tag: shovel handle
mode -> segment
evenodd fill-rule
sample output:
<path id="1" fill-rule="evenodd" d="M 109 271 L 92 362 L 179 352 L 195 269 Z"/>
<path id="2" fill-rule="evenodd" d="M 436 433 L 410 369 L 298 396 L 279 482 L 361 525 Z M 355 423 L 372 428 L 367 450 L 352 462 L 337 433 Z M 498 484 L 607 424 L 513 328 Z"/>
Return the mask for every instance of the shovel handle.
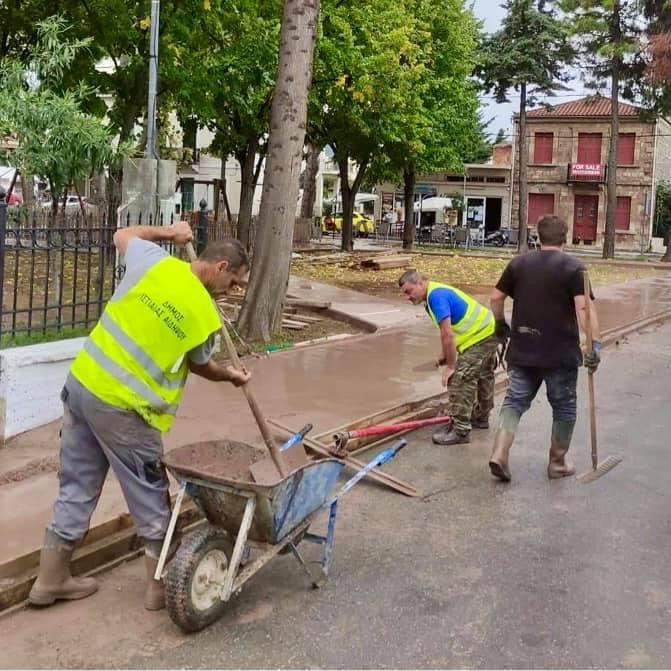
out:
<path id="1" fill-rule="evenodd" d="M 591 454 L 592 466 L 595 471 L 598 465 L 597 440 L 596 417 L 595 394 L 593 373 L 590 369 L 588 372 L 588 389 L 590 420 Z M 585 319 L 585 326 L 586 346 L 587 352 L 592 353 L 593 349 L 593 337 L 591 321 L 591 285 L 589 279 L 588 273 L 585 269 L 583 273 L 584 287 Z"/>
<path id="2" fill-rule="evenodd" d="M 288 476 L 288 470 L 285 465 L 280 451 L 274 440 L 261 410 L 253 394 L 247 384 L 243 384 L 242 389 L 265 443 L 278 470 L 282 477 Z M 238 355 L 227 328 L 222 323 L 221 332 L 228 354 L 235 369 L 241 370 L 242 366 Z M 191 242 L 187 242 L 185 248 L 188 256 L 191 261 L 196 260 L 197 256 L 194 248 Z"/>

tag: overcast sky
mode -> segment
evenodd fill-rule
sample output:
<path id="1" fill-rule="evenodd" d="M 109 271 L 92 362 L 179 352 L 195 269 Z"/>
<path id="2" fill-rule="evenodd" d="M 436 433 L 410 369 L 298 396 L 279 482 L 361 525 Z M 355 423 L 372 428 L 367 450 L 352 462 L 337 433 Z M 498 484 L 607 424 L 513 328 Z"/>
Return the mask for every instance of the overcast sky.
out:
<path id="1" fill-rule="evenodd" d="M 513 97 L 514 93 L 510 97 L 511 103 L 505 104 L 498 104 L 490 98 L 483 98 L 484 119 L 488 120 L 493 117 L 489 129 L 492 135 L 496 134 L 501 127 L 510 132 L 512 127 L 512 114 L 516 111 L 519 104 L 519 97 Z M 484 28 L 486 32 L 494 32 L 499 29 L 505 13 L 501 6 L 501 0 L 473 0 L 475 15 L 484 22 Z M 567 92 L 565 96 L 557 95 L 550 101 L 554 104 L 577 98 L 575 92 L 580 93 L 583 89 L 580 81 L 575 81 L 572 86 L 573 90 Z"/>

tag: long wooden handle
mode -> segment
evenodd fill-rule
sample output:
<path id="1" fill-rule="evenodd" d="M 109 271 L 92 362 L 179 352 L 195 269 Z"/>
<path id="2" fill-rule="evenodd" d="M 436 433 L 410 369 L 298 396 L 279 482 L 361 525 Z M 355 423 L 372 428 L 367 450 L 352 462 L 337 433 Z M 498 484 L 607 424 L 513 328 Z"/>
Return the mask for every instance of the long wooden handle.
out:
<path id="1" fill-rule="evenodd" d="M 598 464 L 597 443 L 596 415 L 595 396 L 593 370 L 588 371 L 588 388 L 590 421 L 591 453 L 592 466 L 595 470 Z M 587 271 L 583 271 L 584 285 L 585 317 L 586 349 L 588 353 L 593 353 L 593 338 L 591 320 L 591 286 Z"/>
<path id="2" fill-rule="evenodd" d="M 250 408 L 261 433 L 264 441 L 278 470 L 283 477 L 288 476 L 288 470 L 285 464 L 280 450 L 273 438 L 270 430 L 263 414 L 253 394 L 246 383 L 242 388 Z M 234 369 L 241 370 L 242 366 L 238 355 L 227 328 L 222 323 L 221 333 Z M 188 256 L 193 262 L 197 257 L 193 245 L 189 242 L 185 246 Z"/>

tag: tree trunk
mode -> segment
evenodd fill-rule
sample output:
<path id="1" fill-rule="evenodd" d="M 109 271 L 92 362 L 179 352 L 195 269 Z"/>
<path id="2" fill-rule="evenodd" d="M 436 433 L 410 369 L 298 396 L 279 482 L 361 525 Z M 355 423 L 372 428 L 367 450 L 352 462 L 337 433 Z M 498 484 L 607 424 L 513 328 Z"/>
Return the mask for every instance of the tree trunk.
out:
<path id="1" fill-rule="evenodd" d="M 404 208 L 405 212 L 403 234 L 403 249 L 410 250 L 412 249 L 415 237 L 414 204 L 414 198 L 416 178 L 415 166 L 404 169 Z"/>
<path id="2" fill-rule="evenodd" d="M 349 183 L 349 176 L 348 172 L 349 156 L 338 160 L 338 164 L 341 181 L 341 193 L 343 212 L 342 221 L 341 244 L 341 250 L 350 253 L 353 251 L 353 239 L 354 235 L 353 226 L 353 216 L 355 199 L 368 166 L 370 158 L 366 158 L 359 164 L 357 173 L 351 185 Z"/>
<path id="3" fill-rule="evenodd" d="M 307 115 L 308 94 L 311 85 L 313 58 L 319 12 L 319 0 L 285 0 L 281 26 L 278 71 L 272 105 L 270 133 L 264 174 L 262 200 L 255 242 L 255 249 L 248 289 L 241 309 L 238 325 L 243 338 L 269 340 L 280 329 L 290 269 L 293 237 Z"/>
<path id="4" fill-rule="evenodd" d="M 529 143 L 527 133 L 527 111 L 526 107 L 527 89 L 526 83 L 522 83 L 520 90 L 519 129 L 519 209 L 518 232 L 518 252 L 521 253 L 528 251 L 528 173 Z"/>
<path id="5" fill-rule="evenodd" d="M 35 207 L 34 180 L 34 175 L 27 173 L 22 173 L 21 180 L 22 178 L 22 188 L 23 204 L 27 211 L 32 211 Z"/>
<path id="6" fill-rule="evenodd" d="M 14 173 L 9 185 L 8 189 L 6 193 L 6 202 L 9 203 L 9 199 L 13 193 L 19 174 L 19 169 L 15 167 Z"/>
<path id="7" fill-rule="evenodd" d="M 320 150 L 315 144 L 308 144 L 308 154 L 306 160 L 306 167 L 304 175 L 304 183 L 301 207 L 301 218 L 306 219 L 311 219 L 314 215 L 314 209 L 316 197 L 316 180 L 319 169 Z"/>
<path id="8" fill-rule="evenodd" d="M 617 203 L 617 158 L 619 127 L 619 86 L 621 61 L 619 56 L 615 55 L 612 62 L 611 81 L 611 114 L 609 150 L 607 168 L 607 193 L 606 216 L 602 255 L 604 259 L 614 258 L 615 252 L 615 226 Z M 620 2 L 615 0 L 611 20 L 611 43 L 615 45 L 619 44 L 621 40 L 620 19 Z"/>
<path id="9" fill-rule="evenodd" d="M 226 166 L 228 156 L 221 156 L 221 169 L 220 173 L 221 183 L 221 189 L 222 195 L 226 216 L 227 222 L 232 225 L 232 217 L 230 208 L 230 204 L 228 198 L 227 189 Z"/>
<path id="10" fill-rule="evenodd" d="M 341 247 L 342 252 L 353 252 L 353 229 L 352 222 L 354 205 L 352 191 L 349 182 L 348 166 L 350 157 L 346 156 L 338 160 L 338 164 L 340 176 L 340 186 L 342 206 Z"/>
<path id="11" fill-rule="evenodd" d="M 664 236 L 664 244 L 666 247 L 666 252 L 659 261 L 666 262 L 671 263 L 671 231 L 667 231 Z"/>
<path id="12" fill-rule="evenodd" d="M 237 159 L 240 164 L 241 170 L 241 186 L 237 230 L 238 238 L 248 252 L 250 248 L 250 229 L 252 217 L 254 192 L 256 184 L 254 179 L 255 173 L 255 149 L 257 145 L 249 140 L 244 151 L 237 154 Z"/>

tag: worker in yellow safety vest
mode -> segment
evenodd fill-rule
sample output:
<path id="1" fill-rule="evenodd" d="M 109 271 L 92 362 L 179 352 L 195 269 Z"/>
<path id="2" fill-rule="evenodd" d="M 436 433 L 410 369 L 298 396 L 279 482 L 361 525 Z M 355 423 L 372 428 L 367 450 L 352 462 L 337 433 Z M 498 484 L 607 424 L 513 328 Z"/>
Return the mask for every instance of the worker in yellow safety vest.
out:
<path id="1" fill-rule="evenodd" d="M 444 386 L 449 388 L 449 414 L 454 418 L 447 431 L 440 431 L 433 435 L 433 442 L 440 445 L 450 445 L 470 443 L 470 429 L 489 429 L 489 415 L 493 407 L 495 370 L 497 365 L 497 341 L 494 335 L 495 321 L 490 310 L 462 291 L 449 285 L 431 281 L 424 275 L 415 270 L 407 270 L 399 279 L 399 286 L 406 297 L 414 304 L 424 304 L 428 315 L 440 331 L 441 353 L 435 365 L 443 367 L 442 381 Z"/>
<path id="2" fill-rule="evenodd" d="M 125 274 L 103 313 L 75 359 L 61 393 L 64 408 L 59 469 L 59 490 L 41 554 L 39 573 L 28 598 L 32 604 L 44 606 L 59 600 L 84 598 L 98 590 L 95 579 L 72 577 L 69 563 L 76 543 L 86 534 L 110 466 L 118 480 L 138 532 L 144 541 L 146 570 L 145 607 L 154 611 L 165 606 L 163 583 L 153 578 L 170 517 L 169 482 L 161 462 L 162 436 L 173 424 L 189 371 L 212 381 L 228 381 L 239 387 L 247 383 L 251 374 L 218 364 L 212 357 L 216 335 L 221 325 L 213 297 L 242 282 L 250 264 L 244 249 L 235 239 L 211 242 L 192 264 L 174 258 L 156 242 L 169 242 L 179 246 L 192 240 L 192 230 L 186 221 L 170 226 L 132 226 L 116 231 L 113 242 L 125 263 Z"/>

